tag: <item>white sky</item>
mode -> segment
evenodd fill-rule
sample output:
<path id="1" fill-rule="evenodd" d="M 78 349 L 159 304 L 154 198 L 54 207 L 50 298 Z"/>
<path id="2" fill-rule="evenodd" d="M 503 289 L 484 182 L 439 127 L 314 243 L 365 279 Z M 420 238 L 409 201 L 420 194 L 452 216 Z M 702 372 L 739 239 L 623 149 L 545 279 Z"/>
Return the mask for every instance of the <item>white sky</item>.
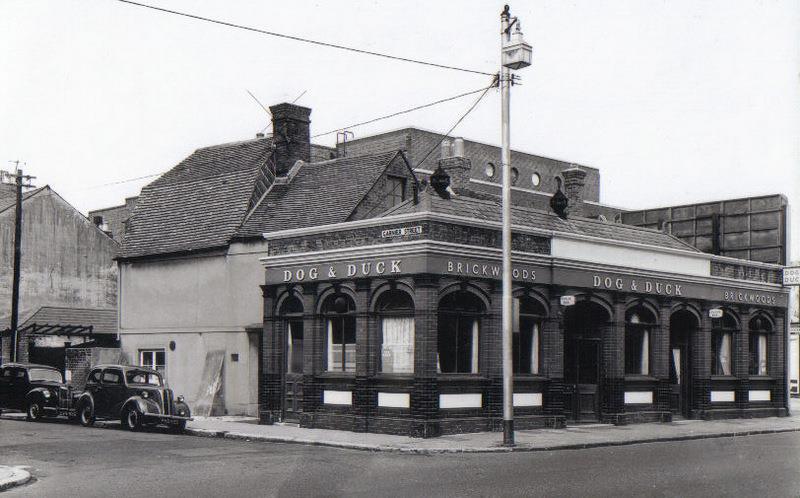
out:
<path id="1" fill-rule="evenodd" d="M 386 60 L 259 35 L 130 6 L 114 0 L 3 0 L 0 4 L 0 168 L 11 168 L 7 160 L 22 159 L 38 185 L 49 184 L 82 211 L 121 203 L 151 179 L 103 187 L 97 185 L 165 171 L 198 147 L 253 137 L 269 119 L 245 91 L 250 90 L 266 105 L 291 100 L 306 91 L 298 103 L 312 108 L 312 133 L 329 130 L 487 85 L 488 77 Z M 520 18 L 526 40 L 534 46 L 534 65 L 518 73 L 524 81 L 512 94 L 512 148 L 593 166 L 601 169 L 601 202 L 635 208 L 776 193 L 785 193 L 793 207 L 793 257 L 800 258 L 800 10 L 797 1 L 597 1 L 541 0 L 511 3 L 512 13 Z M 435 62 L 494 72 L 499 62 L 499 14 L 504 2 L 359 1 L 337 2 L 301 1 L 143 0 L 159 6 L 274 31 Z M 473 101 L 468 98 L 353 130 L 357 137 L 411 125 L 445 132 Z M 454 133 L 475 140 L 499 144 L 499 94 L 493 89 Z M 333 144 L 333 134 L 318 143 Z"/>

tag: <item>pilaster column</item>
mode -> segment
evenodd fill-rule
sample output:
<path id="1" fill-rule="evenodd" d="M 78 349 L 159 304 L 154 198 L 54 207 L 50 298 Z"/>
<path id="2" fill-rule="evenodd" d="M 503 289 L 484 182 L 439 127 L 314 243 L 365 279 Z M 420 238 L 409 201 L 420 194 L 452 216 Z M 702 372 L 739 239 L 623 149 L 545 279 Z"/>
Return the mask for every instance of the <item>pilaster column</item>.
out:
<path id="1" fill-rule="evenodd" d="M 356 299 L 356 358 L 355 375 L 353 391 L 353 412 L 356 417 L 354 424 L 354 430 L 358 432 L 367 431 L 367 419 L 372 413 L 377 405 L 377 393 L 371 384 L 368 378 L 374 370 L 374 365 L 370 365 L 370 357 L 374 357 L 374 354 L 370 354 L 372 347 L 370 324 L 369 304 L 371 285 L 371 279 L 359 279 L 355 281 Z"/>
<path id="2" fill-rule="evenodd" d="M 419 275 L 414 277 L 415 325 L 414 377 L 410 408 L 411 415 L 414 420 L 410 435 L 414 437 L 434 437 L 439 435 L 440 431 L 437 419 L 439 415 L 439 393 L 437 377 L 437 356 L 438 346 L 437 323 L 438 295 L 439 277 L 431 275 Z"/>
<path id="3" fill-rule="evenodd" d="M 482 321 L 479 354 L 482 358 L 480 363 L 483 370 L 478 370 L 489 379 L 489 384 L 484 394 L 484 415 L 497 421 L 498 428 L 503 415 L 503 395 L 502 318 L 502 286 L 494 285 L 490 292 L 491 302 L 488 311 L 489 316 Z"/>
<path id="4" fill-rule="evenodd" d="M 625 296 L 621 294 L 614 296 L 613 315 L 610 322 L 602 327 L 601 334 L 602 339 L 601 372 L 603 376 L 600 386 L 602 390 L 601 395 L 601 414 L 606 415 L 615 415 L 625 412 L 624 398 L 625 382 L 624 378 L 625 372 L 624 356 L 625 334 Z"/>
<path id="5" fill-rule="evenodd" d="M 280 394 L 282 386 L 281 372 L 276 367 L 275 357 L 276 339 L 277 334 L 275 318 L 273 312 L 275 301 L 275 291 L 273 287 L 262 286 L 263 304 L 263 328 L 260 353 L 261 359 L 261 370 L 259 378 L 259 424 L 271 424 L 279 419 L 281 408 L 281 399 Z"/>
<path id="6" fill-rule="evenodd" d="M 768 375 L 775 379 L 771 395 L 771 400 L 775 407 L 788 407 L 787 404 L 786 353 L 785 349 L 787 337 L 786 322 L 786 316 L 784 310 L 777 310 L 774 315 L 775 321 L 775 326 L 773 332 L 768 335 L 768 340 L 767 367 Z"/>
<path id="7" fill-rule="evenodd" d="M 669 383 L 671 350 L 670 349 L 670 321 L 673 302 L 670 300 L 662 300 L 658 312 L 658 325 L 653 329 L 651 341 L 651 352 L 650 356 L 651 364 L 651 376 L 657 379 L 657 389 L 655 403 L 656 409 L 660 411 L 670 411 L 670 402 L 671 388 Z"/>
<path id="8" fill-rule="evenodd" d="M 549 314 L 544 320 L 542 326 L 542 342 L 541 373 L 549 378 L 543 396 L 543 409 L 546 414 L 560 417 L 564 416 L 564 395 L 563 391 L 564 373 L 564 310 L 560 303 L 560 299 L 563 289 L 551 287 L 549 298 Z"/>
<path id="9" fill-rule="evenodd" d="M 692 376 L 692 409 L 702 413 L 710 407 L 710 395 L 711 385 L 710 381 L 711 363 L 711 338 L 712 322 L 709 316 L 709 310 L 715 306 L 713 304 L 703 303 L 701 307 L 702 316 L 698 330 L 691 336 Z"/>
<path id="10" fill-rule="evenodd" d="M 737 377 L 735 393 L 735 400 L 737 408 L 742 409 L 746 408 L 749 404 L 749 390 L 750 386 L 749 377 L 749 324 L 752 312 L 752 308 L 741 306 L 739 312 L 741 321 L 738 333 L 734 334 L 733 345 L 733 373 Z"/>
<path id="11" fill-rule="evenodd" d="M 321 389 L 316 377 L 322 370 L 322 357 L 324 353 L 323 345 L 325 341 L 323 323 L 316 314 L 316 308 L 318 288 L 317 284 L 303 284 L 302 290 L 304 342 L 303 359 L 303 412 L 309 414 L 313 413 L 321 403 Z"/>

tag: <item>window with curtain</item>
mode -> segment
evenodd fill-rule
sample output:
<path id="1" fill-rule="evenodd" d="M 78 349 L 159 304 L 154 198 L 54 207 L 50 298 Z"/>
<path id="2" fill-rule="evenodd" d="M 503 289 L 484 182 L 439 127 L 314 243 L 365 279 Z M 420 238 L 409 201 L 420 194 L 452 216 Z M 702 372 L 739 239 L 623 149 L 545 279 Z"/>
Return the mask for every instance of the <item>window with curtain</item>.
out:
<path id="1" fill-rule="evenodd" d="M 484 313 L 484 307 L 479 298 L 470 292 L 459 291 L 447 295 L 439 302 L 438 333 L 438 372 L 443 373 L 478 373 L 480 316 Z"/>
<path id="2" fill-rule="evenodd" d="M 528 296 L 524 296 L 514 299 L 513 316 L 513 327 L 512 350 L 513 372 L 517 374 L 540 374 L 540 345 L 541 339 L 540 332 L 542 319 L 545 313 L 543 306 L 536 300 Z"/>
<path id="3" fill-rule="evenodd" d="M 625 373 L 635 375 L 650 375 L 650 342 L 653 328 L 656 326 L 656 318 L 648 309 L 642 306 L 635 306 L 626 312 L 625 339 Z"/>
<path id="4" fill-rule="evenodd" d="M 732 349 L 733 335 L 738 329 L 736 320 L 725 310 L 722 318 L 712 320 L 713 329 L 712 334 L 712 375 L 733 375 L 733 366 Z"/>
<path id="5" fill-rule="evenodd" d="M 355 306 L 353 300 L 343 294 L 337 294 L 329 297 L 323 305 L 322 311 L 325 319 L 326 335 L 326 371 L 341 372 L 355 372 L 356 356 L 356 339 Z"/>
<path id="6" fill-rule="evenodd" d="M 767 365 L 768 367 L 768 338 L 771 331 L 771 324 L 764 318 L 759 316 L 751 320 L 749 330 L 749 350 L 750 362 L 749 371 L 750 375 L 762 376 L 766 376 L 768 372 Z"/>
<path id="7" fill-rule="evenodd" d="M 381 337 L 380 372 L 385 373 L 414 373 L 414 309 L 413 300 L 406 292 L 399 290 L 391 290 L 382 294 L 376 307 L 380 319 Z"/>

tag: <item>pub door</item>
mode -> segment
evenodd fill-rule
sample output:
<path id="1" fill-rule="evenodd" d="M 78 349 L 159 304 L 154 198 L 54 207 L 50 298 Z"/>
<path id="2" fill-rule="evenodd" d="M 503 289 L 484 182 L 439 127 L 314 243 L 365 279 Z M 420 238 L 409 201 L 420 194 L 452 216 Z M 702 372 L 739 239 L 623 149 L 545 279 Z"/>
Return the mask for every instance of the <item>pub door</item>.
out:
<path id="1" fill-rule="evenodd" d="M 565 415 L 569 421 L 584 422 L 597 421 L 599 414 L 601 366 L 601 329 L 608 321 L 608 316 L 601 307 L 590 302 L 582 302 L 570 307 L 565 314 L 564 351 Z"/>
<path id="2" fill-rule="evenodd" d="M 670 370 L 670 408 L 673 414 L 689 418 L 691 407 L 691 333 L 697 326 L 697 321 L 693 314 L 686 311 L 679 311 L 672 315 L 670 322 L 670 348 L 669 352 Z"/>
<path id="3" fill-rule="evenodd" d="M 299 421 L 303 406 L 303 346 L 304 342 L 303 333 L 303 323 L 300 319 L 287 322 L 286 347 L 286 360 L 284 380 L 283 421 L 294 422 Z"/>

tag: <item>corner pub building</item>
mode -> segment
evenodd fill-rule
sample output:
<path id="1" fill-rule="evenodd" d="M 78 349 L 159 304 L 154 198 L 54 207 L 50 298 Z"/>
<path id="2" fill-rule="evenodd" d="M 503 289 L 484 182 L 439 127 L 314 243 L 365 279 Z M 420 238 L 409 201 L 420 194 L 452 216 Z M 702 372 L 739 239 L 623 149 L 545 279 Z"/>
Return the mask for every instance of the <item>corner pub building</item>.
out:
<path id="1" fill-rule="evenodd" d="M 372 219 L 266 233 L 268 253 L 260 259 L 266 271 L 260 386 L 260 423 L 294 420 L 302 426 L 427 437 L 464 432 L 502 430 L 500 199 L 469 189 L 469 159 L 445 156 L 425 187 L 418 183 L 413 198 Z M 779 284 L 781 266 L 705 254 L 664 232 L 581 217 L 584 170 L 573 167 L 562 172 L 568 208 L 559 213 L 515 205 L 512 211 L 514 320 L 513 345 L 515 428 L 522 429 L 592 422 L 621 424 L 672 420 L 677 417 L 706 419 L 786 415 L 786 324 L 788 294 Z"/>

